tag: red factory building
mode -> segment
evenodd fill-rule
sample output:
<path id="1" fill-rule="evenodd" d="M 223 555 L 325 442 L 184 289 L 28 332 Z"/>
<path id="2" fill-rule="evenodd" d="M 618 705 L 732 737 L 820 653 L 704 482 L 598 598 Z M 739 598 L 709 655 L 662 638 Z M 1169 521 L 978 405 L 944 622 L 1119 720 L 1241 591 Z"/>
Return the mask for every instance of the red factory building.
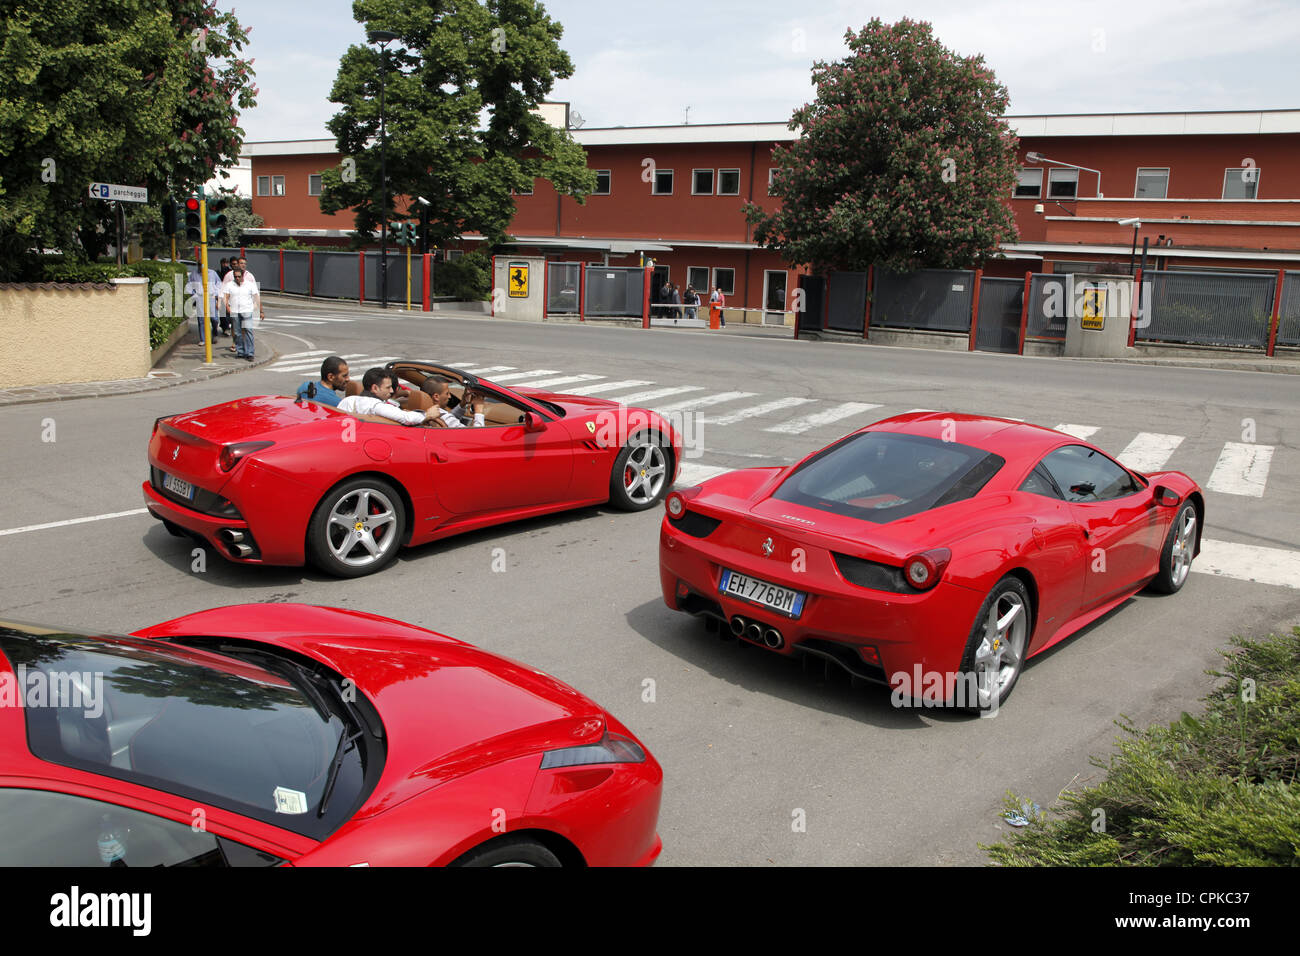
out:
<path id="1" fill-rule="evenodd" d="M 1019 138 L 1020 182 L 1006 200 L 1014 211 L 1020 238 L 983 266 L 987 276 L 1022 276 L 1027 272 L 1127 271 L 1133 241 L 1148 240 L 1152 266 L 1163 269 L 1259 270 L 1300 269 L 1300 110 L 1013 116 L 1006 119 Z M 782 123 L 586 128 L 571 131 L 599 178 L 597 191 L 582 204 L 557 195 L 548 182 L 537 181 L 532 194 L 518 195 L 511 254 L 635 266 L 643 256 L 654 258 L 658 273 L 682 287 L 722 285 L 730 307 L 785 310 L 799 269 L 756 245 L 741 209 L 748 200 L 767 207 L 776 202 L 768 194 L 773 148 L 796 138 Z M 264 228 L 249 233 L 271 243 L 291 237 L 313 244 L 345 244 L 352 231 L 351 213 L 325 215 L 319 209 L 320 171 L 340 162 L 332 140 L 245 143 L 252 167 L 254 212 L 264 218 Z M 462 248 L 472 248 L 482 237 L 466 235 Z"/>

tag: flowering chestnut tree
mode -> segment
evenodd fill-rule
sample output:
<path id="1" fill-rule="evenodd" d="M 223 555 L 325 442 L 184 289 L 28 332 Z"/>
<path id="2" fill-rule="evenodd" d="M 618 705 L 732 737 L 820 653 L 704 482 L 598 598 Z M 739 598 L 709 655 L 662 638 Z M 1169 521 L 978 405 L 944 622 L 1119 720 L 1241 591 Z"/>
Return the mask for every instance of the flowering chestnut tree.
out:
<path id="1" fill-rule="evenodd" d="M 791 146 L 775 148 L 772 193 L 782 204 L 772 212 L 748 203 L 744 210 L 759 244 L 779 251 L 789 263 L 807 264 L 817 271 L 863 271 L 874 263 L 902 272 L 927 267 L 962 268 L 997 254 L 999 243 L 1014 241 L 1018 234 L 1007 202 L 1016 178 L 1016 138 L 1002 119 L 1009 96 L 980 56 L 960 57 L 939 44 L 928 24 L 904 19 L 890 26 L 875 18 L 859 32 L 846 32 L 850 54 L 838 62 L 813 64 L 816 100 L 795 110 L 788 127 L 803 133 Z"/>

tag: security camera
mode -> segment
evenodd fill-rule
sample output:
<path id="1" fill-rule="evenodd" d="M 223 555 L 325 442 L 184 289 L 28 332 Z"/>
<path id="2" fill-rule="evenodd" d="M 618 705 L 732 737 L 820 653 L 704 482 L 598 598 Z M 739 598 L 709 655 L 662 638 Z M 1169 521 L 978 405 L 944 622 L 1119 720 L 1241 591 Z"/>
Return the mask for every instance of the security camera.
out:
<path id="1" fill-rule="evenodd" d="M 422 196 L 417 196 L 417 200 L 421 205 L 428 206 L 432 204 Z"/>
<path id="2" fill-rule="evenodd" d="M 1041 215 L 1045 212 L 1045 208 L 1044 204 L 1040 203 L 1034 206 L 1034 212 Z"/>
<path id="3" fill-rule="evenodd" d="M 1042 161 L 1042 154 L 1035 151 L 1026 152 L 1026 162 L 1035 163 Z"/>
<path id="4" fill-rule="evenodd" d="M 1141 223 L 1140 218 L 1129 218 L 1118 220 L 1118 224 L 1122 226 L 1131 226 L 1140 227 Z"/>

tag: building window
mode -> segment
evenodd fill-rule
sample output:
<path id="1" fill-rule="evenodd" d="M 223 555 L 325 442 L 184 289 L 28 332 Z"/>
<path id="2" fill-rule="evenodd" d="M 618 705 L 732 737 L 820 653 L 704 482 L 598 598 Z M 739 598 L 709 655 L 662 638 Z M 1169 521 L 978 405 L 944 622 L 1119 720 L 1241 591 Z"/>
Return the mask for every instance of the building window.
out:
<path id="1" fill-rule="evenodd" d="M 320 196 L 322 191 L 322 178 L 320 174 L 309 174 L 308 193 L 311 196 Z"/>
<path id="2" fill-rule="evenodd" d="M 596 170 L 596 186 L 592 195 L 610 195 L 611 189 L 611 170 L 604 169 L 602 170 Z"/>
<path id="3" fill-rule="evenodd" d="M 286 191 L 285 188 L 285 176 L 281 175 L 272 176 L 272 195 L 277 196 L 284 196 Z"/>
<path id="4" fill-rule="evenodd" d="M 1163 199 L 1167 197 L 1167 193 L 1169 174 L 1169 168 L 1138 168 L 1135 192 L 1135 198 Z"/>
<path id="5" fill-rule="evenodd" d="M 1017 171 L 1017 181 L 1014 193 L 1014 198 L 1041 198 L 1043 172 L 1041 168 L 1027 169 L 1022 168 Z"/>
<path id="6" fill-rule="evenodd" d="M 1242 168 L 1230 168 L 1225 171 L 1222 199 L 1256 199 L 1259 181 L 1262 171 L 1259 167 L 1246 167 Z"/>
<path id="7" fill-rule="evenodd" d="M 692 169 L 692 195 L 712 195 L 714 191 L 714 171 L 711 169 Z"/>
<path id="8" fill-rule="evenodd" d="M 1074 169 L 1051 169 L 1048 175 L 1048 197 L 1054 199 L 1077 199 L 1077 192 L 1079 171 Z"/>
<path id="9" fill-rule="evenodd" d="M 703 292 L 709 289 L 708 282 L 710 273 L 708 267 L 689 267 L 687 273 L 687 285 L 692 288 L 697 292 Z"/>
<path id="10" fill-rule="evenodd" d="M 767 194 L 772 196 L 775 179 L 776 167 L 772 167 L 768 169 L 767 184 Z"/>
<path id="11" fill-rule="evenodd" d="M 738 195 L 740 188 L 740 169 L 720 169 L 718 172 L 718 195 Z"/>
<path id="12" fill-rule="evenodd" d="M 259 196 L 266 196 L 270 195 L 270 176 L 258 176 L 256 194 Z"/>
<path id="13" fill-rule="evenodd" d="M 447 249 L 445 252 L 445 260 L 449 262 L 460 259 L 464 254 L 463 250 L 455 249 Z"/>
<path id="14" fill-rule="evenodd" d="M 730 295 L 734 294 L 734 280 L 735 270 L 732 268 L 715 268 L 713 271 L 713 285 L 719 288 L 724 295 Z"/>
<path id="15" fill-rule="evenodd" d="M 671 195 L 673 192 L 673 169 L 656 169 L 654 173 L 654 178 L 652 186 L 652 195 Z"/>

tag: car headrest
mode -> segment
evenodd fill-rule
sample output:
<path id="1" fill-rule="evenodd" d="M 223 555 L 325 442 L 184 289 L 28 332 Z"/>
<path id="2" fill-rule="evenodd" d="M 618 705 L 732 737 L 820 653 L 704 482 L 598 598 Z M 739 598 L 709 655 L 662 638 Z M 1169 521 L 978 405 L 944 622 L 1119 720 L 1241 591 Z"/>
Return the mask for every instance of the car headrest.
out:
<path id="1" fill-rule="evenodd" d="M 403 408 L 409 411 L 426 411 L 434 406 L 432 398 L 426 393 L 420 390 L 410 390 L 409 397 L 404 403 Z"/>
<path id="2" fill-rule="evenodd" d="M 357 396 L 362 394 L 363 390 L 361 382 L 357 380 L 349 380 L 345 388 L 345 397 Z"/>

